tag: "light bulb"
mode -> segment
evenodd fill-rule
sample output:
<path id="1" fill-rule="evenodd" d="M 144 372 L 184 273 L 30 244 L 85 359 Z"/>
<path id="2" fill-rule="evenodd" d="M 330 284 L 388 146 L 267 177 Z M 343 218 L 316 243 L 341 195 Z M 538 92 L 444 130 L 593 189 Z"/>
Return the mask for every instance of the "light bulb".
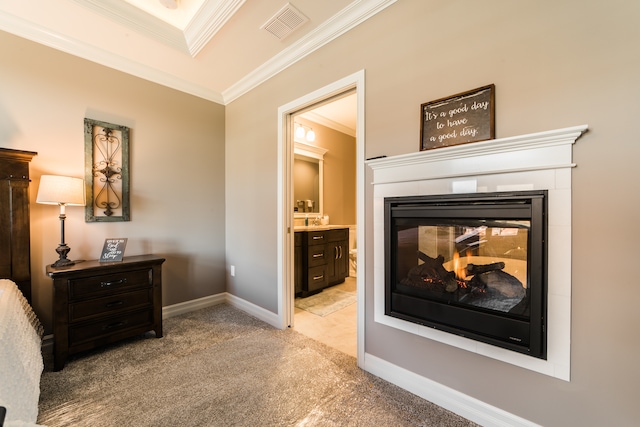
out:
<path id="1" fill-rule="evenodd" d="M 305 131 L 303 127 L 298 125 L 298 126 L 295 131 L 295 137 L 300 139 L 305 137 Z"/>
<path id="2" fill-rule="evenodd" d="M 310 142 L 316 141 L 315 140 L 315 133 L 312 129 L 308 131 L 306 135 L 306 140 Z"/>

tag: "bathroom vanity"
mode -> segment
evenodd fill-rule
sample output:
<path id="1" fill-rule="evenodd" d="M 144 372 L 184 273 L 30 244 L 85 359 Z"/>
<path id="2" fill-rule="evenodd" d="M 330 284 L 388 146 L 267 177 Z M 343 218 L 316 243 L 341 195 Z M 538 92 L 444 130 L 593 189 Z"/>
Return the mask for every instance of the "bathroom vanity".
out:
<path id="1" fill-rule="evenodd" d="M 295 227 L 295 261 L 294 265 L 295 291 L 296 296 L 306 297 L 316 293 L 327 287 L 344 282 L 349 273 L 349 228 L 342 226 L 309 226 L 309 227 Z"/>

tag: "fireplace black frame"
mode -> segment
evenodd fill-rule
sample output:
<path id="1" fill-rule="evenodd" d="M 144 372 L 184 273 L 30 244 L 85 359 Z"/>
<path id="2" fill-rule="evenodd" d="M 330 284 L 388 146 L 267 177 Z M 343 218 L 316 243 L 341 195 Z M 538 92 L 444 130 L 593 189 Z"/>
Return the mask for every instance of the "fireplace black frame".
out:
<path id="1" fill-rule="evenodd" d="M 547 213 L 548 195 L 546 190 L 532 191 L 456 194 L 398 197 L 384 198 L 385 256 L 385 315 L 394 317 L 546 360 L 547 345 L 546 330 L 547 288 Z M 399 280 L 396 276 L 397 253 L 391 249 L 398 245 L 394 222 L 408 220 L 418 222 L 422 219 L 447 221 L 468 220 L 530 220 L 527 278 L 528 315 L 515 316 L 481 308 L 465 306 L 397 291 Z"/>

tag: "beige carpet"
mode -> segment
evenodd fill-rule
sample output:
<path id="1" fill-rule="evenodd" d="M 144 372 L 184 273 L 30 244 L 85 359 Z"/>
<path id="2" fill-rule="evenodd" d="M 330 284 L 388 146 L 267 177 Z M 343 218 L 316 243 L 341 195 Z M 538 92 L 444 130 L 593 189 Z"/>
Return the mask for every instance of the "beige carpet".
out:
<path id="1" fill-rule="evenodd" d="M 52 427 L 63 426 L 375 426 L 470 426 L 474 424 L 357 368 L 355 359 L 291 330 L 277 330 L 227 305 L 219 305 L 164 321 L 164 338 L 139 338 L 71 358 L 62 372 L 52 372 L 47 368 L 42 378 L 39 423 Z"/>

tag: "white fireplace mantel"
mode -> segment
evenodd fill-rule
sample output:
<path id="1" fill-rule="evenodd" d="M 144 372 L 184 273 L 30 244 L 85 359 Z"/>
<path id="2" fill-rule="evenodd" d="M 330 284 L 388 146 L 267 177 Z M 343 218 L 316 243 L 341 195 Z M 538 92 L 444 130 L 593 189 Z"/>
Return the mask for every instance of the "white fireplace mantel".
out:
<path id="1" fill-rule="evenodd" d="M 586 125 L 460 145 L 372 160 L 366 163 L 373 169 L 374 201 L 374 320 L 378 323 L 560 379 L 570 381 L 571 279 L 571 168 L 576 166 L 572 161 L 572 148 L 577 139 L 588 130 Z M 543 360 L 385 315 L 384 306 L 384 198 L 389 197 L 522 190 L 548 190 L 547 329 L 547 359 Z"/>

